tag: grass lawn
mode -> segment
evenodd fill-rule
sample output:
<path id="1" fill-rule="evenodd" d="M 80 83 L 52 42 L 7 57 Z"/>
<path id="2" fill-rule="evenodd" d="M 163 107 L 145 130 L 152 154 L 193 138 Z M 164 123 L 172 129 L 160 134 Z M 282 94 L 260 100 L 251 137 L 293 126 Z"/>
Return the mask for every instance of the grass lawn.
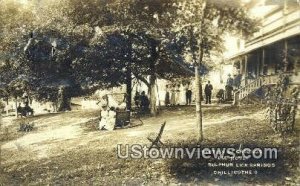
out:
<path id="1" fill-rule="evenodd" d="M 186 158 L 180 159 L 117 159 L 117 144 L 132 144 L 151 145 L 146 136 L 157 133 L 162 123 L 166 121 L 166 127 L 161 139 L 167 147 L 196 147 L 197 129 L 195 125 L 195 115 L 193 107 L 180 107 L 164 109 L 158 117 L 152 118 L 143 118 L 144 125 L 137 127 L 112 131 L 100 131 L 96 130 L 98 111 L 76 111 L 30 118 L 35 124 L 35 130 L 28 133 L 17 132 L 20 119 L 9 122 L 3 124 L 1 132 L 1 163 L 0 182 L 4 185 L 11 185 L 28 184 L 33 185 L 56 184 L 63 185 L 67 184 L 76 185 L 117 185 L 121 184 L 132 185 L 152 185 L 171 184 L 175 185 L 186 184 L 195 185 L 223 184 L 228 185 L 237 184 L 241 185 L 262 184 L 295 185 L 300 182 L 299 177 L 299 130 L 300 126 L 299 117 L 297 119 L 295 132 L 285 137 L 275 134 L 264 117 L 264 108 L 259 106 L 225 107 L 218 106 L 214 107 L 205 107 L 203 111 L 204 140 L 200 147 L 239 147 L 242 143 L 242 147 L 277 147 L 281 150 L 275 168 L 270 169 L 258 168 L 259 174 L 255 175 L 247 175 L 227 176 L 213 175 L 211 168 L 207 167 L 207 161 L 194 159 L 190 160 Z"/>

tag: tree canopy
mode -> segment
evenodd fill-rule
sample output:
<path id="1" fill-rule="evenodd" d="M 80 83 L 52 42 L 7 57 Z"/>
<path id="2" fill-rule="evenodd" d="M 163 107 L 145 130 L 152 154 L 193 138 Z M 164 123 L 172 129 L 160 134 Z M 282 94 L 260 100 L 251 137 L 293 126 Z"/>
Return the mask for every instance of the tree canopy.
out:
<path id="1" fill-rule="evenodd" d="M 94 90 L 100 87 L 105 88 L 119 85 L 125 83 L 127 71 L 130 65 L 130 72 L 137 78 L 149 85 L 145 77 L 149 75 L 170 78 L 176 76 L 187 76 L 192 74 L 191 65 L 186 63 L 186 56 L 191 54 L 194 62 L 204 59 L 209 62 L 209 55 L 222 52 L 223 34 L 227 31 L 246 36 L 253 31 L 255 22 L 248 17 L 246 11 L 238 0 L 232 0 L 231 4 L 226 1 L 174 0 L 76 0 L 63 0 L 59 1 L 49 0 L 42 1 L 32 0 L 26 6 L 10 1 L 3 3 L 3 7 L 0 11 L 0 27 L 2 34 L 0 36 L 2 60 L 0 68 L 2 90 L 9 92 L 14 82 L 19 82 L 29 91 L 35 92 L 40 99 L 51 99 L 45 92 L 52 90 L 57 91 L 58 87 L 80 87 L 84 90 Z M 78 94 L 90 92 L 90 91 L 77 92 Z"/>

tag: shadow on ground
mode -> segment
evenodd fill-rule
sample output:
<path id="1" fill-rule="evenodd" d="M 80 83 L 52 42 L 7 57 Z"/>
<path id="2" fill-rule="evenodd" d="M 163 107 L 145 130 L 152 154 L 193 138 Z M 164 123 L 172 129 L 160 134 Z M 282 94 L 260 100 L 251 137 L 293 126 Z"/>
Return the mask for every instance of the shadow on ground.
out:
<path id="1" fill-rule="evenodd" d="M 191 159 L 186 155 L 181 159 L 174 159 L 166 160 L 166 166 L 171 175 L 169 179 L 175 179 L 179 182 L 184 183 L 196 183 L 200 182 L 222 184 L 226 183 L 229 184 L 245 183 L 252 184 L 276 184 L 283 185 L 287 184 L 292 185 L 296 185 L 299 178 L 297 171 L 299 160 L 297 149 L 299 146 L 299 124 L 297 127 L 295 132 L 289 134 L 285 137 L 274 133 L 265 121 L 258 123 L 253 120 L 244 120 L 246 121 L 235 123 L 231 123 L 226 127 L 219 127 L 212 126 L 207 135 L 216 135 L 210 136 L 199 145 L 198 146 L 196 141 L 187 141 L 179 143 L 167 144 L 166 148 L 171 147 L 182 147 L 189 150 L 191 153 L 193 148 L 202 150 L 207 147 L 211 149 L 219 147 L 224 148 L 230 148 L 239 149 L 242 144 L 242 148 L 249 148 L 253 149 L 258 148 L 278 148 L 278 156 L 276 160 L 273 153 L 273 158 L 259 159 L 251 158 L 247 160 L 241 160 L 241 159 L 232 161 L 231 159 L 223 160 L 215 158 L 205 159 L 201 156 L 196 155 Z M 250 128 L 246 128 L 244 125 L 251 125 L 251 132 L 245 132 Z M 241 165 L 241 162 L 244 166 L 246 163 L 249 167 L 237 167 L 237 165 Z M 237 131 L 234 130 L 239 130 L 242 135 L 235 135 Z M 242 170 L 247 171 L 242 174 Z M 296 123 L 299 123 L 299 118 Z"/>

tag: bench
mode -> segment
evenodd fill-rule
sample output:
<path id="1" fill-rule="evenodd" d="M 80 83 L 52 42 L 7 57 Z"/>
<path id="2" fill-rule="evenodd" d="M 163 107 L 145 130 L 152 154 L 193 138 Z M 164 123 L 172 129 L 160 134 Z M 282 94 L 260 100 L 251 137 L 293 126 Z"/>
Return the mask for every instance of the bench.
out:
<path id="1" fill-rule="evenodd" d="M 123 128 L 125 126 L 130 124 L 130 112 L 128 111 L 122 111 L 118 110 L 117 112 L 116 110 L 116 120 L 115 127 L 119 127 Z"/>

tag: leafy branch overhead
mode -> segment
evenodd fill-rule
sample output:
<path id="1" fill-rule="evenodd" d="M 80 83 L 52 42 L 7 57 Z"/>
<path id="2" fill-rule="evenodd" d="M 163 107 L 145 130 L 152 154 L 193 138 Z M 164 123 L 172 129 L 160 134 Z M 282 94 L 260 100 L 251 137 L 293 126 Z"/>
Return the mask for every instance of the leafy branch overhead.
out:
<path id="1" fill-rule="evenodd" d="M 0 11 L 0 30 L 2 34 L 0 38 L 1 46 L 0 51 L 2 55 L 1 61 L 0 72 L 1 88 L 6 90 L 11 82 L 17 81 L 21 77 L 26 80 L 30 91 L 38 94 L 41 99 L 47 99 L 47 96 L 40 96 L 39 91 L 51 88 L 56 91 L 59 86 L 80 87 L 84 90 L 116 86 L 125 83 L 126 69 L 130 67 L 133 75 L 147 84 L 146 75 L 155 75 L 165 78 L 170 78 L 178 76 L 192 76 L 192 68 L 187 56 L 192 55 L 193 61 L 202 60 L 200 54 L 203 50 L 203 60 L 209 67 L 212 55 L 220 55 L 224 49 L 222 45 L 224 33 L 229 32 L 246 36 L 252 33 L 255 28 L 255 21 L 249 18 L 245 9 L 238 0 L 225 1 L 173 0 L 90 0 L 83 1 L 79 0 L 43 1 L 33 0 L 26 6 L 9 0 L 2 3 L 3 7 Z M 11 68 L 13 73 L 7 73 L 7 68 Z M 80 94 L 90 91 L 82 91 Z"/>
<path id="2" fill-rule="evenodd" d="M 251 35 L 257 28 L 257 21 L 250 18 L 247 13 L 247 9 L 243 6 L 239 0 L 223 1 L 211 0 L 213 1 L 201 0 L 203 1 L 195 0 L 181 0 L 175 5 L 178 9 L 177 14 L 177 18 L 173 25 L 173 30 L 180 36 L 188 36 L 190 39 L 187 44 L 187 52 L 194 54 L 194 62 L 206 62 L 211 60 L 207 59 L 217 53 L 222 53 L 224 50 L 224 34 L 229 32 L 229 33 L 245 37 Z"/>

